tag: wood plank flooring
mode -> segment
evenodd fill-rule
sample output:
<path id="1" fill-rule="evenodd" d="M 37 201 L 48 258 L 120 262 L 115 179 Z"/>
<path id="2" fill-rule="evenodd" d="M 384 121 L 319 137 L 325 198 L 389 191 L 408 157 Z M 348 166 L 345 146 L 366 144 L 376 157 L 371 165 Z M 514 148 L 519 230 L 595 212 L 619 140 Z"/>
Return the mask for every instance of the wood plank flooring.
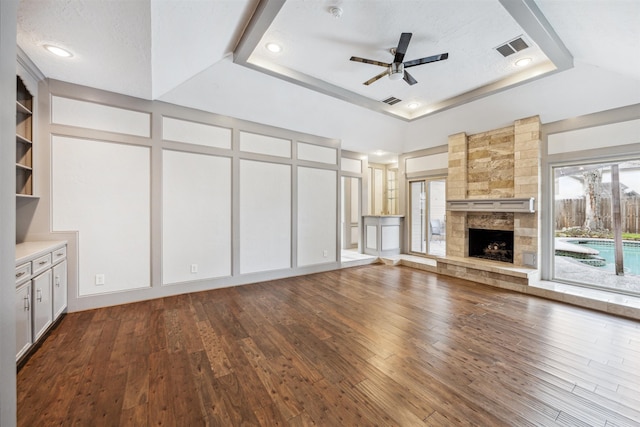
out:
<path id="1" fill-rule="evenodd" d="M 420 426 L 640 426 L 640 323 L 635 321 L 412 269 L 377 265 L 173 297 L 67 315 L 18 374 L 18 417 L 20 426 L 76 425 L 81 426 L 308 426 Z"/>

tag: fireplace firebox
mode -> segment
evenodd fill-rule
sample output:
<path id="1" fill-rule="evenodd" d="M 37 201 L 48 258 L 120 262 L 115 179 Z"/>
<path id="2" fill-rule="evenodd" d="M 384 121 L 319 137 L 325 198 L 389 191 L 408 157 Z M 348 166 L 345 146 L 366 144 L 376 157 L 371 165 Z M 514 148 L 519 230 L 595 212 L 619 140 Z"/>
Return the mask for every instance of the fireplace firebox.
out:
<path id="1" fill-rule="evenodd" d="M 473 257 L 504 262 L 513 263 L 513 255 L 514 231 L 499 230 L 477 229 L 469 228 L 469 257 Z"/>

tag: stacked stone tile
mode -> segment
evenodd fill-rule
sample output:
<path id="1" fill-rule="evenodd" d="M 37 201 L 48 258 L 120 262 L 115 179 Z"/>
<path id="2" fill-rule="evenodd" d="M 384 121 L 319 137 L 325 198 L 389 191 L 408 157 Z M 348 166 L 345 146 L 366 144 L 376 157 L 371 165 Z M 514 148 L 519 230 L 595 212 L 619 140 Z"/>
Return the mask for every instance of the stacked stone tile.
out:
<path id="1" fill-rule="evenodd" d="M 448 145 L 449 169 L 447 184 L 447 199 L 518 198 L 527 198 L 534 197 L 537 205 L 540 199 L 540 169 L 541 125 L 538 116 L 515 121 L 512 126 L 472 135 L 461 133 L 450 136 Z M 534 253 L 539 260 L 539 240 L 540 218 L 538 206 L 535 213 L 509 213 L 447 212 L 447 258 L 457 258 L 455 267 L 442 264 L 443 273 L 476 280 L 482 264 L 474 260 L 474 268 L 466 268 L 460 259 L 468 256 L 468 228 L 479 228 L 509 230 L 514 230 L 514 269 L 523 267 L 523 253 Z M 481 276 L 485 276 L 496 267 L 487 267 Z M 491 280 L 495 284 L 496 277 Z M 523 280 L 518 280 L 520 286 Z"/>

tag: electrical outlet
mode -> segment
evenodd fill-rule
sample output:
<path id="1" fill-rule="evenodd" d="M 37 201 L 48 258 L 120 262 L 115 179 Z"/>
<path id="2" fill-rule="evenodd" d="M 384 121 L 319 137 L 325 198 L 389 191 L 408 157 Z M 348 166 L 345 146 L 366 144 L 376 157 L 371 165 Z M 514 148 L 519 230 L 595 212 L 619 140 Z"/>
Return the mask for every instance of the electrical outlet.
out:
<path id="1" fill-rule="evenodd" d="M 323 250 L 323 257 L 326 257 L 324 258 L 328 257 L 328 250 Z"/>
<path id="2" fill-rule="evenodd" d="M 190 272 L 194 274 L 198 272 L 198 265 L 196 264 L 191 264 L 190 268 Z"/>
<path id="3" fill-rule="evenodd" d="M 99 286 L 104 285 L 105 285 L 105 274 L 96 274 L 95 277 L 95 285 Z"/>

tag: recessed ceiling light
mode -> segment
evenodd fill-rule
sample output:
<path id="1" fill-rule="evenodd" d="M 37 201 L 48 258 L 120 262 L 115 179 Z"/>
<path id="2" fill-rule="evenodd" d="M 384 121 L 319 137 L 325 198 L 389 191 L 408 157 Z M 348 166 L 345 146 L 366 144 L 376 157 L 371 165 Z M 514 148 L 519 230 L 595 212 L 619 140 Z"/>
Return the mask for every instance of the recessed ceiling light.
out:
<path id="1" fill-rule="evenodd" d="M 385 152 L 381 150 L 377 150 L 372 154 L 375 154 L 377 156 L 381 156 L 385 154 Z"/>
<path id="2" fill-rule="evenodd" d="M 48 51 L 56 56 L 68 58 L 73 56 L 72 53 L 64 49 L 57 46 L 51 45 L 44 45 L 43 47 Z"/>
<path id="3" fill-rule="evenodd" d="M 267 50 L 274 53 L 278 53 L 282 51 L 282 48 L 279 44 L 272 42 L 268 43 L 266 45 Z"/>
<path id="4" fill-rule="evenodd" d="M 407 105 L 407 107 L 410 109 L 416 109 L 420 104 L 416 102 L 412 102 Z"/>
<path id="5" fill-rule="evenodd" d="M 532 62 L 532 59 L 527 57 L 528 58 L 522 58 L 516 61 L 515 64 L 516 66 L 520 67 L 525 66 Z"/>

